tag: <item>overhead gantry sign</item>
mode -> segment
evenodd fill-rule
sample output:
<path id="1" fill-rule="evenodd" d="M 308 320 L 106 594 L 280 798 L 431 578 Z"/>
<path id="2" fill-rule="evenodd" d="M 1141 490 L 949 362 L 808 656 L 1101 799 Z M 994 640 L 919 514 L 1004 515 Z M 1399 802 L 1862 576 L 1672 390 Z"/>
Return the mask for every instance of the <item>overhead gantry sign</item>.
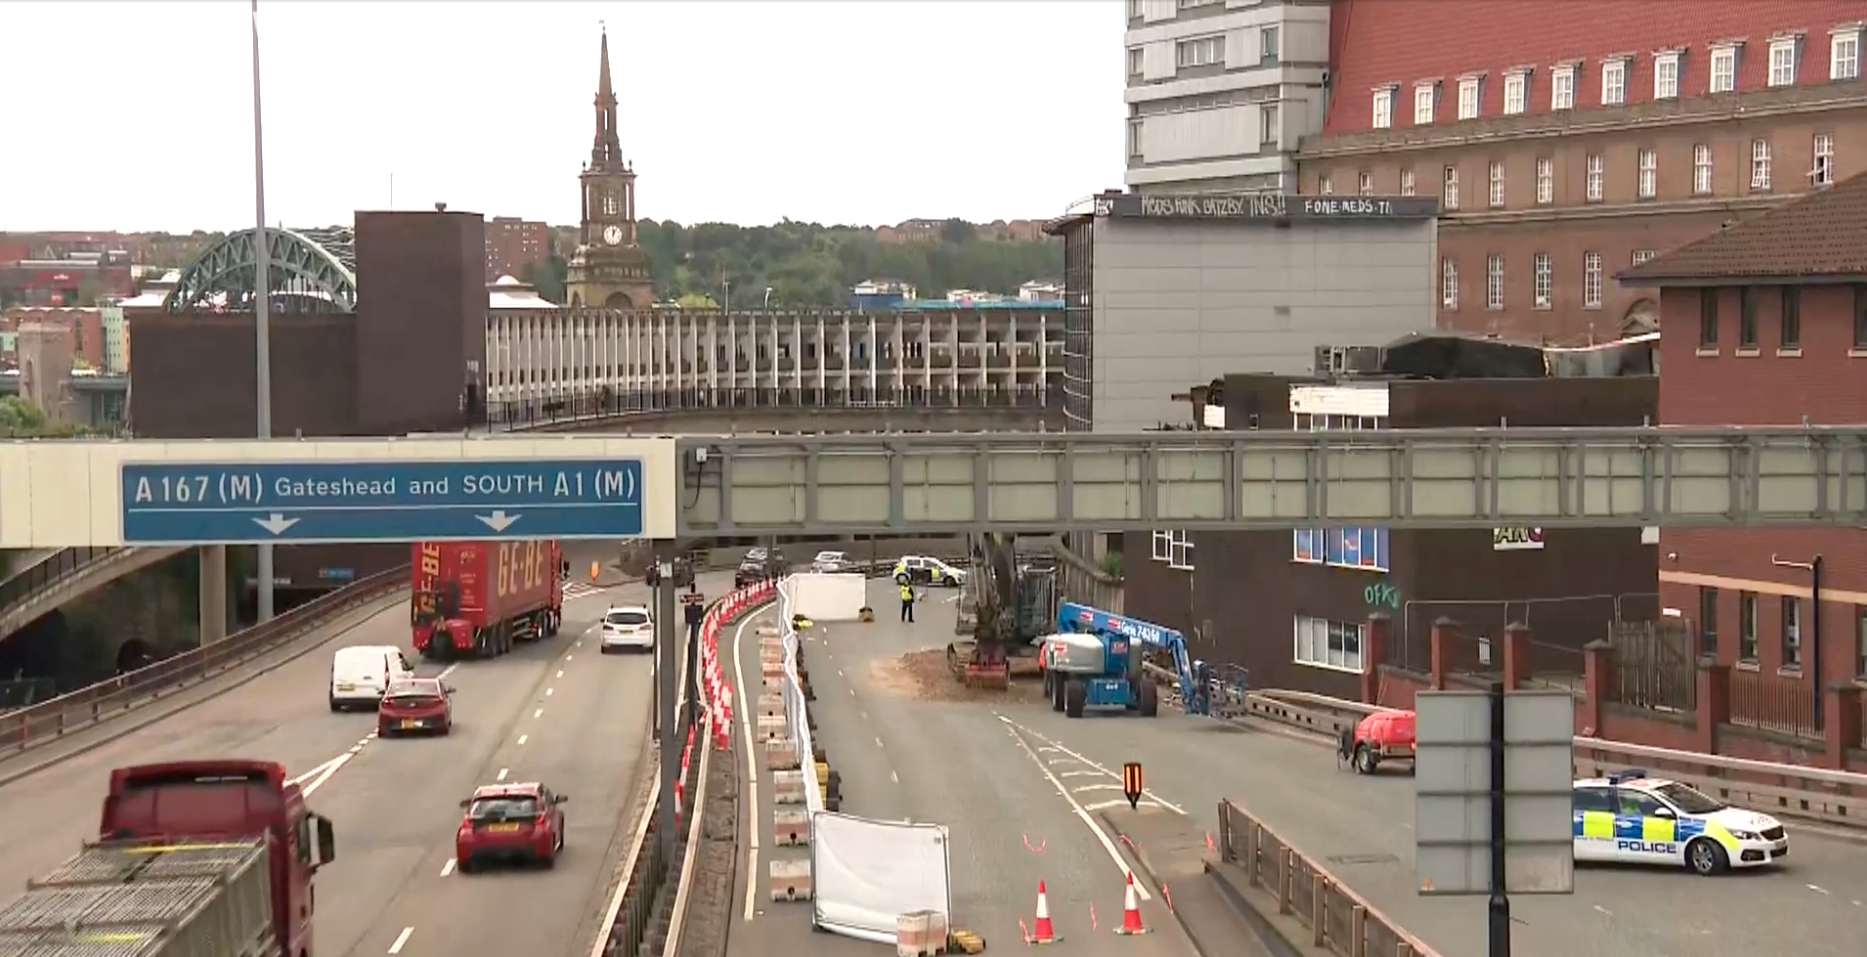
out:
<path id="1" fill-rule="evenodd" d="M 1162 528 L 1264 530 L 1363 524 L 1405 528 L 1791 525 L 1867 523 L 1867 426 L 1799 429 L 1522 429 L 1224 433 L 903 435 L 623 438 L 595 435 L 206 442 L 17 442 L 0 444 L 0 548 L 181 544 L 301 543 L 470 539 L 681 537 L 776 534 L 1118 531 Z"/>

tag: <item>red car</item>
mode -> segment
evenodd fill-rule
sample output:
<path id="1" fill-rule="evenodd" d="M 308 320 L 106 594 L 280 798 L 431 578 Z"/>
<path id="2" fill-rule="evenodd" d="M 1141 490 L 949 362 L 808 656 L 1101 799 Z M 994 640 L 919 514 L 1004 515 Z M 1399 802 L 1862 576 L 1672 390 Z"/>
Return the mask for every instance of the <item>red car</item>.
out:
<path id="1" fill-rule="evenodd" d="M 416 678 L 396 681 L 391 684 L 380 703 L 378 717 L 378 736 L 384 738 L 404 733 L 426 733 L 446 735 L 451 731 L 451 699 L 454 689 L 433 678 Z"/>
<path id="2" fill-rule="evenodd" d="M 466 810 L 456 835 L 456 860 L 459 871 L 468 874 L 490 860 L 532 862 L 550 868 L 564 848 L 564 814 L 561 807 L 568 799 L 539 783 L 526 783 L 489 785 L 478 787 L 471 798 L 460 803 Z"/>

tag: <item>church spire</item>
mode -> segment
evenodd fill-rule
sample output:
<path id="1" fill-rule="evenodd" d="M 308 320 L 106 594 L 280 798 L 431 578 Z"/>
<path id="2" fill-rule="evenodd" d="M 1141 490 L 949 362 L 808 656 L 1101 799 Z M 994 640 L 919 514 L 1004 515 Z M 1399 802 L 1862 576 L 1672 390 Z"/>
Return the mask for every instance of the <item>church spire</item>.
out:
<path id="1" fill-rule="evenodd" d="M 599 82 L 595 98 L 595 131 L 591 159 L 591 168 L 620 167 L 623 161 L 617 126 L 617 99 L 613 91 L 606 26 L 603 26 L 601 38 Z"/>

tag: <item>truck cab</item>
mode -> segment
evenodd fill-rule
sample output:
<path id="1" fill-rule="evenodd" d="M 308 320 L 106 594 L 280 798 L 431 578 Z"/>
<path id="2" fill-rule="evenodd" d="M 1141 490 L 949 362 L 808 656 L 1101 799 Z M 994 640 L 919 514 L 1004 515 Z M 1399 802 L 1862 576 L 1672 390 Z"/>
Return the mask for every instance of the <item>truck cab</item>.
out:
<path id="1" fill-rule="evenodd" d="M 308 810 L 300 787 L 288 779 L 285 767 L 275 762 L 240 760 L 203 760 L 127 767 L 113 770 L 98 829 L 103 841 L 162 843 L 263 838 L 268 843 L 273 917 L 277 939 L 288 957 L 312 957 L 313 875 L 335 858 L 334 829 L 330 820 Z"/>

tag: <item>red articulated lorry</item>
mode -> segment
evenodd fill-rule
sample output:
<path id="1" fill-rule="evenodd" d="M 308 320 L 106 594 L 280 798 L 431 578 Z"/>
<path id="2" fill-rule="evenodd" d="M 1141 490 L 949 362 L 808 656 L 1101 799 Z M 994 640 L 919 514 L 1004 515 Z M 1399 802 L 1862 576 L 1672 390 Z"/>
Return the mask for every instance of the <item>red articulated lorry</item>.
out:
<path id="1" fill-rule="evenodd" d="M 0 953 L 15 957 L 208 957 L 311 957 L 314 872 L 335 858 L 334 835 L 330 821 L 307 810 L 302 792 L 278 763 L 240 760 L 208 760 L 131 767 L 113 770 L 100 825 L 101 838 L 43 878 L 29 881 L 26 893 L 0 909 Z"/>
<path id="2" fill-rule="evenodd" d="M 516 643 L 556 635 L 562 620 L 564 563 L 559 543 L 553 540 L 502 542 L 460 541 L 444 542 L 419 542 L 413 545 L 411 611 L 413 647 L 426 659 L 437 660 L 499 656 L 513 649 Z"/>

